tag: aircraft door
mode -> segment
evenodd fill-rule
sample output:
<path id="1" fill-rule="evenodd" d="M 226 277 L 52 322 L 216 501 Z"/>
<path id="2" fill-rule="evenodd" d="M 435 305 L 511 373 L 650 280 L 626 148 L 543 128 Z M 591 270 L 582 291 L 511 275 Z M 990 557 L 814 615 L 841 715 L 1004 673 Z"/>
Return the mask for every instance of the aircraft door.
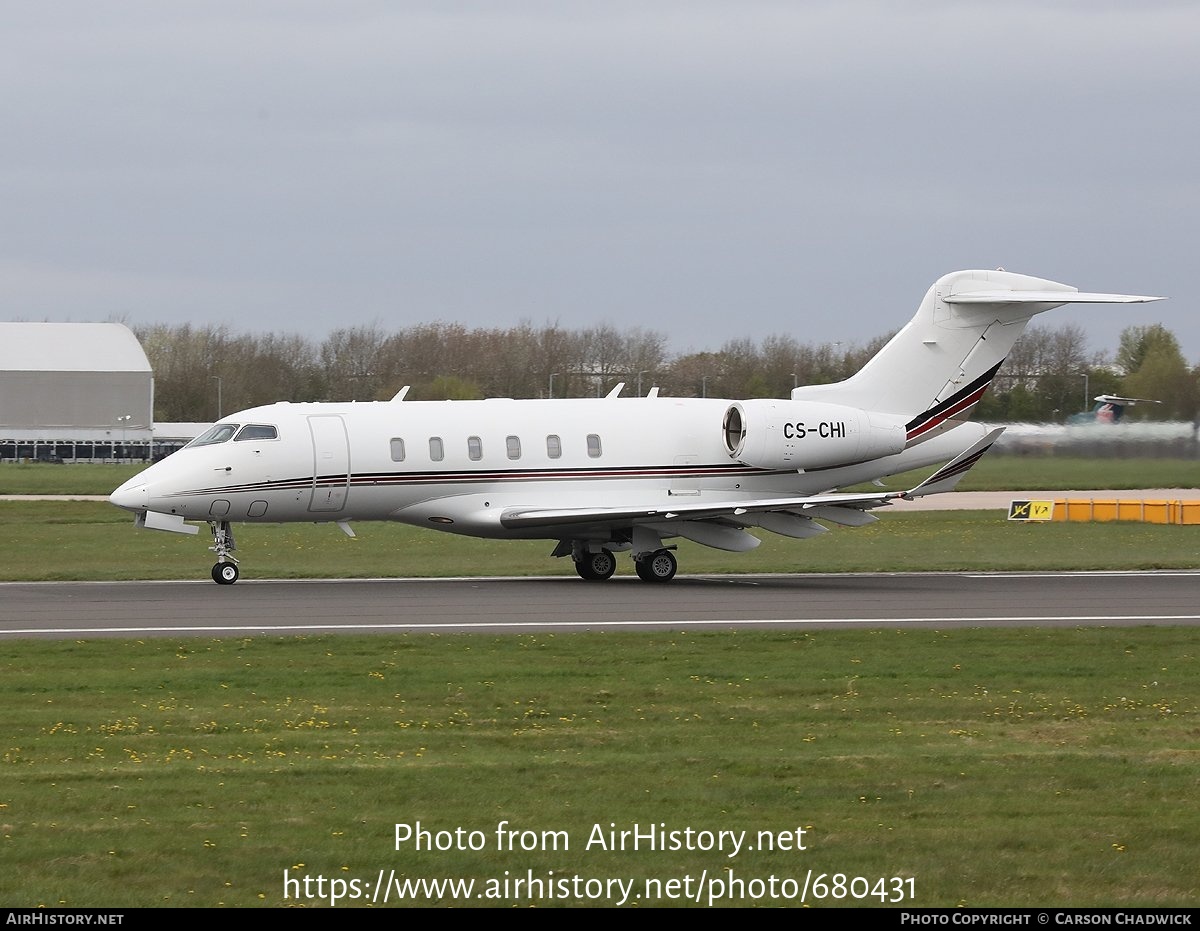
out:
<path id="1" fill-rule="evenodd" d="M 313 442 L 314 462 L 314 472 L 312 493 L 309 508 L 312 512 L 333 512 L 342 510 L 346 505 L 350 476 L 350 459 L 347 433 L 344 421 L 340 415 L 321 415 L 308 417 Z"/>

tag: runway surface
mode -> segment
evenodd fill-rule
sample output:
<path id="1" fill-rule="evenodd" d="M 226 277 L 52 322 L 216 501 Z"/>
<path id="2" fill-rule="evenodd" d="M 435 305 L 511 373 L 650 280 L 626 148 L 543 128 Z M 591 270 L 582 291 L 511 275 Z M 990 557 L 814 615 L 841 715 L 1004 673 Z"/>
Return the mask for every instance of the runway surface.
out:
<path id="1" fill-rule="evenodd" d="M 1165 572 L 870 574 L 738 576 L 680 576 L 672 584 L 656 586 L 628 577 L 592 584 L 573 578 L 299 581 L 242 581 L 226 588 L 207 581 L 92 583 L 0 583 L 0 640 L 27 637 L 73 639 L 99 637 L 292 635 L 325 632 L 475 632 L 495 635 L 544 631 L 769 628 L 817 629 L 824 628 L 1195 625 L 1200 623 L 1200 571 Z"/>

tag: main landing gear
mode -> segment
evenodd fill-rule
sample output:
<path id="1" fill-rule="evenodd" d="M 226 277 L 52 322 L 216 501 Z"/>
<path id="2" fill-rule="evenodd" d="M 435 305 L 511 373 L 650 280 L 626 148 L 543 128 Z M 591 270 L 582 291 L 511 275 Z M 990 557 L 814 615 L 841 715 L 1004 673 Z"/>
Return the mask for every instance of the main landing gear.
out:
<path id="1" fill-rule="evenodd" d="M 230 585 L 237 581 L 240 574 L 237 564 L 237 560 L 230 554 L 236 547 L 230 523 L 226 521 L 210 521 L 209 525 L 213 535 L 214 545 L 208 548 L 217 555 L 217 562 L 212 568 L 211 575 L 213 580 L 219 584 Z"/>
<path id="2" fill-rule="evenodd" d="M 603 549 L 597 553 L 584 553 L 574 560 L 577 573 L 583 579 L 589 581 L 603 581 L 612 577 L 616 570 L 616 558 L 610 550 Z"/>
<path id="3" fill-rule="evenodd" d="M 570 552 L 578 575 L 586 581 L 603 581 L 613 577 L 617 568 L 616 558 L 612 550 L 605 548 L 592 552 L 587 549 L 585 543 L 577 541 L 569 544 L 564 540 L 555 555 L 565 555 Z M 657 548 L 634 554 L 634 565 L 638 577 L 644 581 L 654 583 L 670 582 L 677 574 L 678 564 L 672 548 L 664 547 L 659 543 Z M 628 548 L 630 544 L 624 544 L 624 548 Z"/>
<path id="4" fill-rule="evenodd" d="M 678 565 L 676 557 L 669 549 L 663 548 L 644 555 L 640 558 L 635 558 L 635 567 L 638 577 L 646 582 L 663 583 L 671 581 L 676 575 Z"/>

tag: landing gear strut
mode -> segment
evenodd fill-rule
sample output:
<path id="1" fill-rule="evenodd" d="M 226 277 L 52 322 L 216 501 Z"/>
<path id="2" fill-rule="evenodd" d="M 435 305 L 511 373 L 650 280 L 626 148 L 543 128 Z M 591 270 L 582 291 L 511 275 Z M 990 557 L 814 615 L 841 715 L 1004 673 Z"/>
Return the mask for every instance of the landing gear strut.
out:
<path id="1" fill-rule="evenodd" d="M 217 584 L 230 585 L 236 582 L 240 575 L 236 558 L 230 554 L 236 547 L 230 523 L 227 521 L 209 522 L 213 537 L 214 544 L 209 549 L 217 555 L 217 563 L 212 567 L 211 576 Z"/>

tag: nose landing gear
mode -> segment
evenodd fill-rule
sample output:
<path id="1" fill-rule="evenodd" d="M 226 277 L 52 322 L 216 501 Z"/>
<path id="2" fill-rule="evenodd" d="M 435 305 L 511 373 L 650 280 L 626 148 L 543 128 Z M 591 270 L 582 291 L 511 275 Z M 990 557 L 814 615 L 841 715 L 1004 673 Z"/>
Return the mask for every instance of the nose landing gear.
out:
<path id="1" fill-rule="evenodd" d="M 212 531 L 214 544 L 208 548 L 217 555 L 217 563 L 212 567 L 211 576 L 217 584 L 230 585 L 237 581 L 240 575 L 236 558 L 230 554 L 236 549 L 236 545 L 230 523 L 226 521 L 210 521 L 209 525 Z"/>

